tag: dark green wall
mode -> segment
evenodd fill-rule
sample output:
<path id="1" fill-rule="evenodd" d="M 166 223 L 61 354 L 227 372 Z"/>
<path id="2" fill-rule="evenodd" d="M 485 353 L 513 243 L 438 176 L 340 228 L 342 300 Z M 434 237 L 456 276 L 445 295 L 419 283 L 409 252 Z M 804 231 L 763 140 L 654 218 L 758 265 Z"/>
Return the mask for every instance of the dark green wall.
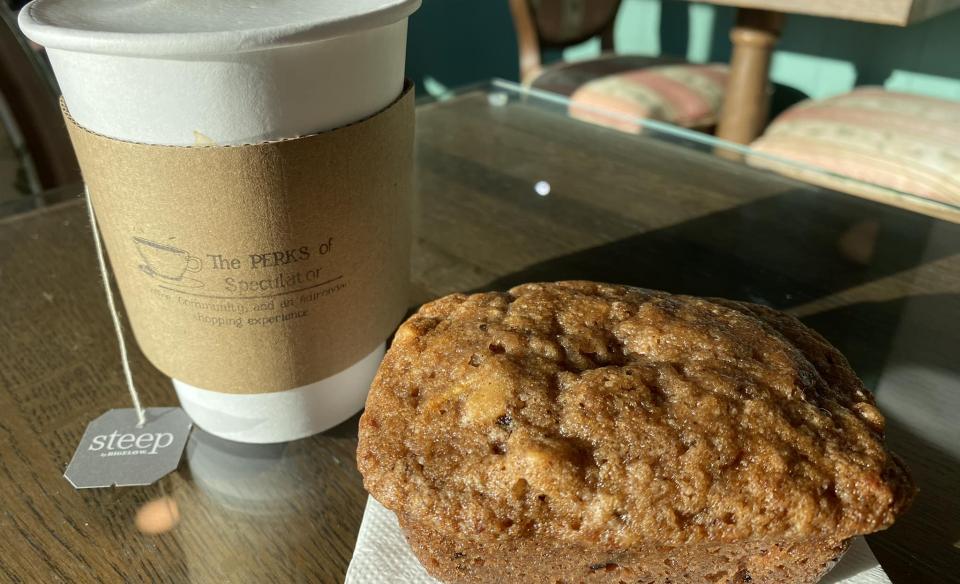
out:
<path id="1" fill-rule="evenodd" d="M 408 36 L 407 75 L 415 81 L 419 88 L 424 88 L 425 79 L 429 77 L 448 87 L 455 87 L 494 77 L 517 79 L 518 65 L 516 43 L 507 0 L 425 0 L 420 9 L 410 19 Z"/>

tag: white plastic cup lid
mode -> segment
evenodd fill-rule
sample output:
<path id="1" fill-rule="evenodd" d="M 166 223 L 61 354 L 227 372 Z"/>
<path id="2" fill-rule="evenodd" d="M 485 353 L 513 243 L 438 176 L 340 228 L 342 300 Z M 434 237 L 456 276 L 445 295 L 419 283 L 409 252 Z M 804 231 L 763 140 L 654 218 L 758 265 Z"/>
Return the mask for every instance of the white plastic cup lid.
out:
<path id="1" fill-rule="evenodd" d="M 72 51 L 148 57 L 165 57 L 232 53 L 328 39 L 388 25 L 408 17 L 420 6 L 420 0 L 98 0 L 34 0 L 20 12 L 19 25 L 26 36 L 45 47 Z"/>
<path id="2" fill-rule="evenodd" d="M 19 14 L 20 27 L 29 38 L 45 46 L 67 105 L 76 122 L 88 129 L 115 138 L 155 144 L 192 145 L 199 138 L 223 145 L 293 137 L 340 126 L 370 115 L 387 106 L 402 91 L 407 17 L 420 6 L 420 0 L 33 0 Z"/>

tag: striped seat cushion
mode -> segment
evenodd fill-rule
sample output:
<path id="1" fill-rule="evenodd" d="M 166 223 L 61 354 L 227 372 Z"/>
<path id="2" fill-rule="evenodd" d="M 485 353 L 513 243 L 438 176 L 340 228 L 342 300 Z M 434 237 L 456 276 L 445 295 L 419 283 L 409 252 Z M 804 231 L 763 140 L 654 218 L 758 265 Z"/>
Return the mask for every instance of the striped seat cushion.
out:
<path id="1" fill-rule="evenodd" d="M 643 118 L 658 120 L 689 128 L 707 128 L 716 124 L 723 98 L 728 69 L 723 65 L 676 64 L 655 66 L 606 76 L 589 81 L 573 92 L 569 109 L 572 117 L 633 133 L 640 133 Z"/>
<path id="2" fill-rule="evenodd" d="M 569 96 L 571 100 L 569 110 L 572 117 L 637 134 L 641 128 L 637 118 L 652 118 L 686 127 L 705 128 L 715 125 L 722 102 L 727 76 L 727 67 L 723 65 L 696 65 L 668 58 L 654 58 L 635 55 L 604 54 L 595 59 L 573 62 L 563 62 L 550 66 L 531 83 L 534 88 Z"/>
<path id="3" fill-rule="evenodd" d="M 855 194 L 876 198 L 874 190 L 858 181 L 919 196 L 940 203 L 960 206 L 960 103 L 929 97 L 892 92 L 876 87 L 863 87 L 846 94 L 822 100 L 803 102 L 786 111 L 774 121 L 752 147 L 760 156 L 749 156 L 749 162 L 797 178 Z M 825 175 L 778 162 L 762 155 L 770 155 L 826 170 L 839 176 Z"/>

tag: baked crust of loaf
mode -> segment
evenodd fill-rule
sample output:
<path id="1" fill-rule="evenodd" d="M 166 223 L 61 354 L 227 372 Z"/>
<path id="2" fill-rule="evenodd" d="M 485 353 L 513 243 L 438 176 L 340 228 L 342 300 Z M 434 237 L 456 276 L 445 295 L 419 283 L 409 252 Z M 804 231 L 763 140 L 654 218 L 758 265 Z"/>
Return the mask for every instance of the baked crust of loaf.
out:
<path id="1" fill-rule="evenodd" d="M 492 543 L 445 537 L 427 525 L 401 523 L 403 532 L 418 558 L 432 576 L 446 583 L 461 584 L 521 583 L 526 584 L 761 584 L 768 583 L 791 584 L 814 584 L 833 567 L 846 550 L 850 540 L 836 541 L 820 539 L 780 543 L 751 542 L 719 545 L 699 544 L 675 547 L 653 547 L 606 552 L 575 544 L 552 545 L 529 539 L 510 539 Z"/>
<path id="2" fill-rule="evenodd" d="M 764 566 L 758 550 L 801 549 L 810 553 L 796 568 L 813 578 L 847 538 L 888 527 L 912 499 L 913 487 L 906 469 L 883 445 L 883 417 L 843 356 L 825 340 L 792 317 L 758 305 L 588 282 L 559 282 L 518 286 L 506 293 L 454 294 L 426 304 L 401 326 L 373 384 L 360 425 L 358 463 L 367 491 L 398 515 L 418 556 L 435 575 L 452 582 L 503 582 L 506 566 L 515 574 L 529 560 L 550 582 L 614 581 L 582 570 L 606 557 L 633 558 L 616 564 L 659 583 L 666 572 L 644 567 L 660 553 L 694 562 L 706 548 L 731 545 L 731 563 L 714 563 L 721 582 L 735 581 L 731 567 Z M 486 560 L 467 573 L 456 567 L 459 552 Z M 483 550 L 513 550 L 514 560 L 490 561 Z M 790 582 L 806 582 L 797 572 Z M 704 556 L 698 566 L 714 565 Z"/>

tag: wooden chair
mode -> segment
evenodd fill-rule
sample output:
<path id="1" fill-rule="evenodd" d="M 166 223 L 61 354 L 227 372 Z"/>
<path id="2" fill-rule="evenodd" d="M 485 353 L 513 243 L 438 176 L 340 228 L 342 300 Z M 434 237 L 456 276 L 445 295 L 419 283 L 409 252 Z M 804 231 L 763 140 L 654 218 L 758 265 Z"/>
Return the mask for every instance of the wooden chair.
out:
<path id="1" fill-rule="evenodd" d="M 509 0 L 518 40 L 521 80 L 533 88 L 567 96 L 571 99 L 570 113 L 573 117 L 633 133 L 640 132 L 643 118 L 651 118 L 690 128 L 707 129 L 715 126 L 722 102 L 727 76 L 727 66 L 690 64 L 676 58 L 613 54 L 613 29 L 621 0 Z M 595 59 L 544 66 L 542 55 L 545 50 L 560 50 L 596 36 L 600 37 L 603 54 Z"/>
<path id="2" fill-rule="evenodd" d="M 960 102 L 866 86 L 830 98 L 808 100 L 795 105 L 777 117 L 768 127 L 762 136 L 752 143 L 748 163 L 808 182 L 960 223 Z M 912 195 L 904 196 L 892 195 L 891 190 Z"/>
<path id="3" fill-rule="evenodd" d="M 35 181 L 41 189 L 49 189 L 70 184 L 79 184 L 81 180 L 78 165 L 62 118 L 58 100 L 58 91 L 40 56 L 33 51 L 19 31 L 15 16 L 4 5 L 0 9 L 0 94 L 6 106 L 6 115 L 0 116 L 7 132 L 20 134 L 28 159 L 29 172 L 35 173 Z"/>

